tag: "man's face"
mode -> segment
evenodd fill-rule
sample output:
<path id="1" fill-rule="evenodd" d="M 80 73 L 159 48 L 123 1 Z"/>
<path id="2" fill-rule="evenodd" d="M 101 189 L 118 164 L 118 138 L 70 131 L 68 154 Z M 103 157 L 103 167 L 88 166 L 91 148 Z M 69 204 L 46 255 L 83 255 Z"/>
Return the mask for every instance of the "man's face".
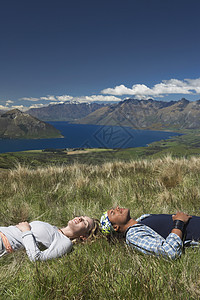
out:
<path id="1" fill-rule="evenodd" d="M 109 219 L 113 226 L 114 225 L 126 225 L 127 223 L 130 219 L 130 210 L 126 208 L 121 208 L 118 206 L 115 208 L 111 208 L 113 209 L 108 210 L 107 214 Z"/>

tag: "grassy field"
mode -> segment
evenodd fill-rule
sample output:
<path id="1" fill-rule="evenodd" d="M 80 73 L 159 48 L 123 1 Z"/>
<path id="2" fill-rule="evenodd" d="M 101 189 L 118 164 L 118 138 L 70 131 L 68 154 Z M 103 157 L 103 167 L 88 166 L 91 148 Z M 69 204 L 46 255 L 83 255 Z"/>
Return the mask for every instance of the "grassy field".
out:
<path id="1" fill-rule="evenodd" d="M 125 161 L 106 162 L 100 165 L 94 164 L 81 164 L 77 162 L 59 166 L 27 167 L 22 165 L 0 172 L 0 199 L 1 203 L 0 218 L 0 226 L 5 226 L 25 220 L 29 221 L 36 220 L 46 221 L 59 227 L 65 225 L 73 216 L 85 214 L 99 219 L 102 212 L 114 205 L 118 204 L 123 207 L 129 207 L 132 212 L 132 217 L 138 217 L 144 213 L 174 213 L 179 210 L 184 211 L 190 214 L 200 215 L 200 158 L 196 157 L 184 158 L 178 158 L 167 156 L 162 158 L 140 159 Z M 131 250 L 122 242 L 109 243 L 101 235 L 95 242 L 75 245 L 73 252 L 61 258 L 45 262 L 31 263 L 23 250 L 0 258 L 0 299 L 121 299 L 200 299 L 200 248 L 192 249 L 187 249 L 180 259 L 173 261 L 168 261 L 161 258 L 146 256 Z"/>

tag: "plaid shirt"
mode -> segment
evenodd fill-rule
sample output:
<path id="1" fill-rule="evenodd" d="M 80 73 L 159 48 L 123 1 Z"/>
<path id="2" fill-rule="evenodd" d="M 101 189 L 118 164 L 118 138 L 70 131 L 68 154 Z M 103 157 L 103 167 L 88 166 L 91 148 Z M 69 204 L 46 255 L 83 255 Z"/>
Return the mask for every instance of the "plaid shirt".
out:
<path id="1" fill-rule="evenodd" d="M 174 233 L 170 233 L 166 239 L 165 239 L 156 232 L 149 227 L 145 225 L 141 224 L 135 224 L 127 229 L 126 234 L 126 242 L 129 246 L 142 252 L 146 254 L 153 254 L 157 256 L 162 256 L 166 258 L 175 259 L 182 254 L 183 243 L 180 237 Z M 150 215 L 143 215 L 136 221 L 139 221 Z"/>

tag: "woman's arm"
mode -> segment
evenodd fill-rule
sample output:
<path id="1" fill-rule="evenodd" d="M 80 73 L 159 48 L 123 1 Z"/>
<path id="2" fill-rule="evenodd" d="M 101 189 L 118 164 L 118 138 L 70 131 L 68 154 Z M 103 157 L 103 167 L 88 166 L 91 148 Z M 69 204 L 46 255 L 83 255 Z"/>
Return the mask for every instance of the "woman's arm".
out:
<path id="1" fill-rule="evenodd" d="M 58 233 L 51 244 L 46 250 L 42 251 L 38 248 L 35 238 L 31 230 L 31 227 L 28 222 L 22 222 L 15 226 L 22 231 L 22 237 L 24 246 L 26 250 L 26 252 L 30 260 L 33 261 L 39 260 L 42 261 L 59 257 L 64 255 L 65 254 L 70 252 L 72 248 L 72 244 L 70 240 L 66 236 L 62 236 Z"/>

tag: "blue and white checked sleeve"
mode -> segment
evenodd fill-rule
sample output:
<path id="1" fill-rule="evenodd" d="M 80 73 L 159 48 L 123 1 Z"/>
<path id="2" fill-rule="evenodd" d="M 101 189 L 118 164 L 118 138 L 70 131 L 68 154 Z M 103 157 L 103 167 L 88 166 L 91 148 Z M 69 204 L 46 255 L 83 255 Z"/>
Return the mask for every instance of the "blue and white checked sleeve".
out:
<path id="1" fill-rule="evenodd" d="M 181 256 L 182 252 L 183 243 L 180 237 L 174 233 L 170 233 L 166 239 L 165 239 L 149 227 L 145 225 L 139 224 L 135 224 L 129 229 L 126 235 L 126 242 L 129 246 L 138 250 L 146 254 L 153 254 L 157 256 L 162 256 L 166 258 L 175 259 L 180 256 Z"/>

